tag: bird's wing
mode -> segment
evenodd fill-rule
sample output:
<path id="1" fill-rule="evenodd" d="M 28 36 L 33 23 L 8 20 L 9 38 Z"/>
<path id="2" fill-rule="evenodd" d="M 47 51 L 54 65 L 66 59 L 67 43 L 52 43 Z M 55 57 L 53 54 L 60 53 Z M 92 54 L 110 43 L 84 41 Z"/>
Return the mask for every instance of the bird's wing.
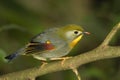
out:
<path id="1" fill-rule="evenodd" d="M 35 42 L 31 42 L 26 46 L 25 50 L 25 54 L 33 54 L 42 52 L 51 50 L 55 49 L 55 46 L 51 43 L 48 41 L 44 42 L 46 43 Z"/>
<path id="2" fill-rule="evenodd" d="M 55 43 L 53 39 L 53 37 L 51 40 L 51 36 L 49 35 L 53 35 L 57 33 L 55 32 L 53 32 L 49 29 L 35 36 L 31 39 L 30 44 L 29 42 L 25 49 L 25 54 L 33 54 L 40 53 L 48 51 L 55 49 L 57 48 L 55 48 L 56 46 L 52 44 Z M 54 29 L 56 30 L 57 29 L 55 28 L 51 30 L 55 30 Z M 52 39 L 53 41 L 51 41 Z M 56 37 L 56 36 L 55 35 L 55 37 Z"/>

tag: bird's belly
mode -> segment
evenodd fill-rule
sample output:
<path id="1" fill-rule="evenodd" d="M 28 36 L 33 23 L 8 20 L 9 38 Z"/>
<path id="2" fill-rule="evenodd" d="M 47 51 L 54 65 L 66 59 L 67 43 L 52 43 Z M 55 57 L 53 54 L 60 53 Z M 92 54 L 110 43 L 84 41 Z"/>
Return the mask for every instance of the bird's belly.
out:
<path id="1" fill-rule="evenodd" d="M 58 58 L 66 55 L 71 51 L 67 48 L 64 48 L 60 50 L 53 50 L 46 52 L 38 54 L 34 54 L 33 57 L 39 60 L 43 60 L 46 61 L 47 59 L 54 58 Z"/>

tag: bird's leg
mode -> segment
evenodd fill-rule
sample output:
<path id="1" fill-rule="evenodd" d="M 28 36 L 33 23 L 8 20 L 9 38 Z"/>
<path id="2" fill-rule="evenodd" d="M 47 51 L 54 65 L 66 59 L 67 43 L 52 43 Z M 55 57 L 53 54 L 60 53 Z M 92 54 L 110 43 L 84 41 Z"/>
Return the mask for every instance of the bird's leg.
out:
<path id="1" fill-rule="evenodd" d="M 63 59 L 61 63 L 62 67 L 63 66 L 65 61 L 68 59 L 73 58 L 71 57 L 63 57 Z"/>
<path id="2" fill-rule="evenodd" d="M 39 67 L 42 68 L 47 64 L 49 64 L 47 62 L 43 61 L 41 66 Z"/>
<path id="3" fill-rule="evenodd" d="M 78 80 L 82 80 L 81 79 L 80 75 L 77 69 L 75 68 L 72 69 L 72 70 L 75 74 L 77 76 Z"/>
<path id="4" fill-rule="evenodd" d="M 63 57 L 59 58 L 53 58 L 47 59 L 49 60 L 47 61 L 52 60 L 62 60 L 61 64 L 63 67 L 63 63 L 64 65 L 65 60 L 72 58 L 73 57 Z M 44 60 L 42 61 L 42 65 L 39 67 L 42 68 L 47 64 L 49 63 L 46 62 L 47 60 Z"/>
<path id="5" fill-rule="evenodd" d="M 63 67 L 63 65 L 65 61 L 66 60 L 71 58 L 73 57 L 61 57 L 59 58 L 52 58 L 49 60 L 62 60 L 61 64 Z"/>

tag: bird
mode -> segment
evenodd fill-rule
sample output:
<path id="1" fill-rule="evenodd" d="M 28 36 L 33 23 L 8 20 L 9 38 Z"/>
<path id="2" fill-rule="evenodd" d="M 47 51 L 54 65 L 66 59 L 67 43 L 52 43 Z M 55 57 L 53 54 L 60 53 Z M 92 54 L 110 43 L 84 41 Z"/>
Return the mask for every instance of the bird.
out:
<path id="1" fill-rule="evenodd" d="M 58 60 L 65 59 L 65 58 L 74 47 L 82 38 L 85 34 L 90 34 L 90 33 L 85 31 L 82 27 L 74 24 L 70 24 L 68 25 L 63 26 L 59 27 L 56 27 L 48 29 L 47 29 L 44 31 L 38 34 L 31 39 L 23 48 L 19 49 L 15 52 L 5 57 L 5 59 L 9 61 L 9 62 L 21 55 L 32 55 L 33 57 L 33 58 L 43 61 L 54 60 Z"/>

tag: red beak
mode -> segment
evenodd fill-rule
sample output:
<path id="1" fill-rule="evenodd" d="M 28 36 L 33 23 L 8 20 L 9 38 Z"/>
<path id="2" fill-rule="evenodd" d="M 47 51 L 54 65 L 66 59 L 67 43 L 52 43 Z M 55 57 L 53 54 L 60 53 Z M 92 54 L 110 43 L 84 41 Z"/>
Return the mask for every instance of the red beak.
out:
<path id="1" fill-rule="evenodd" d="M 90 35 L 90 32 L 82 32 L 85 34 Z"/>

